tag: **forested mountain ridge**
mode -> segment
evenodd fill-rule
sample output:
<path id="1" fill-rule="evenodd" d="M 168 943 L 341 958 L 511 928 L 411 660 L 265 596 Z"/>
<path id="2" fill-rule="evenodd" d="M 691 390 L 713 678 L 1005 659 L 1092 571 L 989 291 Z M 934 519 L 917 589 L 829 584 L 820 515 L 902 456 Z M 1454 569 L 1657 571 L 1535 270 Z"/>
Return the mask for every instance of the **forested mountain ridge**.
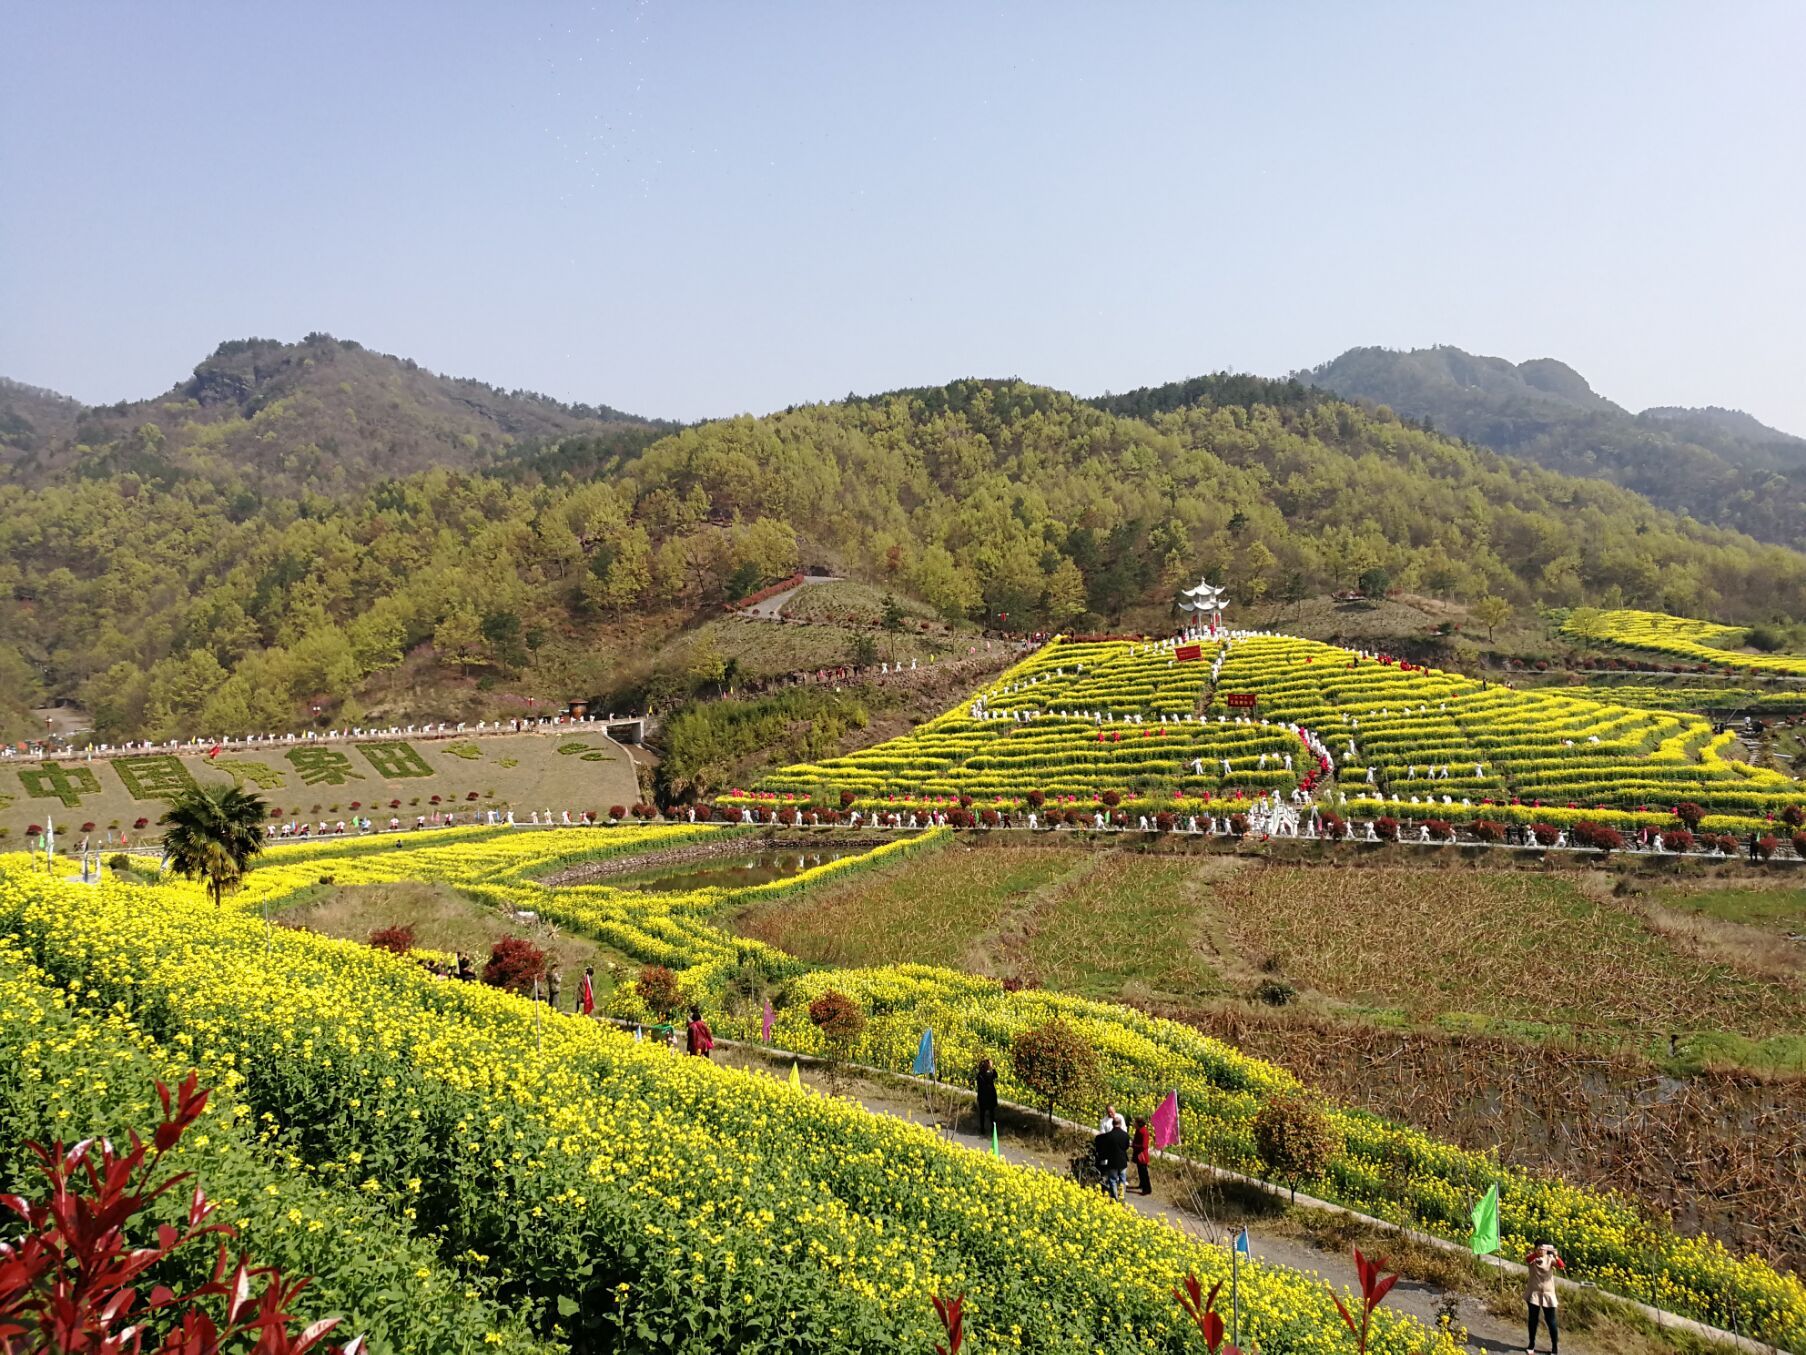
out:
<path id="1" fill-rule="evenodd" d="M 1023 381 L 974 381 L 707 423 L 641 444 L 609 433 L 583 435 L 480 474 L 441 467 L 335 496 L 244 493 L 210 476 L 147 477 L 131 469 L 71 476 L 49 485 L 0 484 L 0 667 L 10 692 L 81 699 L 104 734 L 224 733 L 294 725 L 316 705 L 329 717 L 356 719 L 369 683 L 405 662 L 486 677 L 546 700 L 614 692 L 668 637 L 758 584 L 812 562 L 912 595 L 950 617 L 1012 630 L 1167 624 L 1174 589 L 1203 571 L 1227 580 L 1237 600 L 1309 595 L 1382 572 L 1394 586 L 1462 601 L 1497 593 L 1522 603 L 1634 605 L 1735 620 L 1806 610 L 1806 556 L 1673 517 L 1616 486 L 1546 472 L 1324 395 L 1238 377 L 1218 395 L 1132 419 Z"/>
<path id="2" fill-rule="evenodd" d="M 34 434 L 6 458 L 12 477 L 38 486 L 73 475 L 91 478 L 128 474 L 161 486 L 197 476 L 244 494 L 289 493 L 337 494 L 441 466 L 469 471 L 494 464 L 519 450 L 582 434 L 648 423 L 606 406 L 573 406 L 530 392 L 501 390 L 481 382 L 436 375 L 411 361 L 373 352 L 353 342 L 315 333 L 298 343 L 253 339 L 224 342 L 183 382 L 156 398 L 74 410 L 74 419 L 43 420 L 43 402 L 24 410 Z M 6 391 L 0 391 L 0 445 L 5 445 Z"/>
<path id="3" fill-rule="evenodd" d="M 16 460 L 50 449 L 71 435 L 83 410 L 80 402 L 52 391 L 0 377 L 0 475 Z"/>
<path id="4" fill-rule="evenodd" d="M 1806 541 L 1806 441 L 1769 427 L 1736 410 L 1657 407 L 1636 414 L 1597 394 L 1579 373 L 1552 358 L 1514 363 L 1445 346 L 1404 352 L 1377 348 L 1355 348 L 1299 377 L 1338 396 L 1376 403 L 1467 440 L 1569 474 L 1602 479 L 1630 488 L 1670 510 L 1790 546 Z"/>

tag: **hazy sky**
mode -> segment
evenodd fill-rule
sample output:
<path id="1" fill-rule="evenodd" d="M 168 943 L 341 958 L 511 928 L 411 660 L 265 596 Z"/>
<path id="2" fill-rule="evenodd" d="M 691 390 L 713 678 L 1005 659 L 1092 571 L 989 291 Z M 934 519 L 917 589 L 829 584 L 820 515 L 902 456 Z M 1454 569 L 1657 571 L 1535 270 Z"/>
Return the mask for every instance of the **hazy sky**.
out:
<path id="1" fill-rule="evenodd" d="M 1359 345 L 1453 344 L 1514 359 L 1560 356 L 1621 404 L 1729 404 L 1806 435 L 1806 90 L 1806 3 L 1742 4 L 954 4 L 112 3 L 0 0 L 0 372 L 97 402 L 161 393 L 225 338 L 331 332 L 443 371 L 684 419 L 977 375 L 1017 376 L 1091 394 L 1226 368 L 1278 375 Z"/>

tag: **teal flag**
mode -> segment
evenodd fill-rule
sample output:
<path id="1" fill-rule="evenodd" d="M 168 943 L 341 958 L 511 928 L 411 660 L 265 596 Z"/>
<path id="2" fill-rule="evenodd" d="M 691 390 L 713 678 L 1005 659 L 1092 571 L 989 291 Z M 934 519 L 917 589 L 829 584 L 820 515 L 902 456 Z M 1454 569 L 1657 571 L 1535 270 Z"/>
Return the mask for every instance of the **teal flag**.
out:
<path id="1" fill-rule="evenodd" d="M 912 1073 L 917 1076 L 933 1077 L 935 1073 L 935 1064 L 932 1029 L 925 1029 L 921 1037 L 918 1050 L 912 1068 Z"/>
<path id="2" fill-rule="evenodd" d="M 1486 1194 L 1472 1211 L 1473 1231 L 1470 1241 L 1471 1250 L 1477 1256 L 1496 1253 L 1500 1250 L 1499 1209 L 1499 1193 L 1496 1181 L 1489 1188 Z"/>

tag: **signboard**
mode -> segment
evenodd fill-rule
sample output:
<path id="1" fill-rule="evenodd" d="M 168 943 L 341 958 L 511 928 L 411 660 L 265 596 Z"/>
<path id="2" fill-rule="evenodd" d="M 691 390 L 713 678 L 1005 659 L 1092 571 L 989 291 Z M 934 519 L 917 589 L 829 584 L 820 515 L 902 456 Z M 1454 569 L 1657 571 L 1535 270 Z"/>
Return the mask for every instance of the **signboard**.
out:
<path id="1" fill-rule="evenodd" d="M 1258 699 L 1256 693 L 1227 693 L 1225 700 L 1228 707 L 1238 709 L 1252 709 L 1256 707 Z"/>

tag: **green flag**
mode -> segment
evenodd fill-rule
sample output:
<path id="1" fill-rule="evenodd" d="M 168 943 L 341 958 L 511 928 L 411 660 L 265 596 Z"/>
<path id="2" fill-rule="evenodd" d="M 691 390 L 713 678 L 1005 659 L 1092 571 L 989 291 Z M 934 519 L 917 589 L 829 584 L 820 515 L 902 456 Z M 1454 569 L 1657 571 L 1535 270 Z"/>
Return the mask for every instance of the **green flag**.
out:
<path id="1" fill-rule="evenodd" d="M 997 1126 L 994 1122 L 993 1127 L 991 1150 L 994 1157 L 1001 1157 L 998 1141 L 998 1131 Z"/>
<path id="2" fill-rule="evenodd" d="M 1475 1207 L 1472 1214 L 1473 1232 L 1470 1241 L 1471 1251 L 1478 1256 L 1500 1251 L 1499 1210 L 1499 1193 L 1496 1181 L 1489 1188 L 1487 1193 Z"/>

